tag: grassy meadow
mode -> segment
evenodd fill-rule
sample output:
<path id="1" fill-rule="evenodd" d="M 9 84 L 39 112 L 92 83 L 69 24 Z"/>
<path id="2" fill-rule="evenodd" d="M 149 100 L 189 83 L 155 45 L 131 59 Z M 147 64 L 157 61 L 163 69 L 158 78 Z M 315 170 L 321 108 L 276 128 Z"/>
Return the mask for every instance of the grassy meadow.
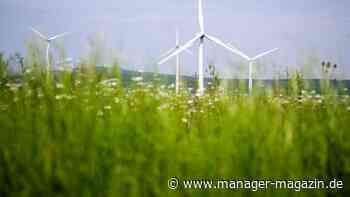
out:
<path id="1" fill-rule="evenodd" d="M 145 82 L 141 75 L 133 78 L 128 86 L 124 85 L 117 69 L 112 72 L 117 80 L 107 83 L 100 83 L 105 77 L 98 74 L 92 69 L 78 69 L 74 73 L 68 70 L 49 75 L 34 66 L 26 68 L 21 76 L 13 79 L 2 69 L 0 88 L 0 196 L 63 196 L 227 196 L 350 196 L 350 101 L 347 89 L 339 87 L 336 92 L 325 79 L 322 92 L 302 87 L 297 77 L 291 79 L 288 87 L 273 91 L 260 89 L 248 97 L 244 88 L 236 91 L 224 91 L 219 87 L 210 86 L 204 96 L 198 97 L 187 88 L 183 88 L 180 94 L 176 95 L 173 86 L 166 86 L 157 79 Z M 246 190 L 225 190 L 185 189 L 181 187 L 176 191 L 168 189 L 168 179 L 172 177 L 182 179 L 243 179 L 252 180 L 279 179 L 299 180 L 320 179 L 331 180 L 335 178 L 344 181 L 344 188 L 340 190 L 309 190 L 298 192 L 290 190 L 276 190 L 270 189 L 257 192 Z"/>

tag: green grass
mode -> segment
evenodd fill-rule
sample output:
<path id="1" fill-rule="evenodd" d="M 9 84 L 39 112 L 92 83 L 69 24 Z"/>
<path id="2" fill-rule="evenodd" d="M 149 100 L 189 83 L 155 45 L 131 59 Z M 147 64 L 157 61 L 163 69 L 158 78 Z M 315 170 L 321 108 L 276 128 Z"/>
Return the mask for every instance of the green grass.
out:
<path id="1" fill-rule="evenodd" d="M 46 76 L 28 71 L 22 78 L 21 84 L 4 79 L 0 91 L 0 196 L 172 196 L 348 196 L 350 191 L 350 100 L 346 94 L 317 95 L 308 91 L 296 96 L 280 95 L 276 96 L 264 95 L 245 96 L 240 94 L 224 95 L 219 92 L 214 91 L 199 98 L 183 90 L 181 95 L 176 96 L 173 90 L 154 83 L 145 83 L 136 80 L 127 90 L 119 83 L 104 86 L 99 83 L 94 74 L 78 73 L 73 77 L 69 72 L 59 74 L 55 82 L 46 80 Z M 297 192 L 285 190 L 269 190 L 262 192 L 219 190 L 187 190 L 181 187 L 176 191 L 168 189 L 167 182 L 172 176 L 181 179 L 247 179 L 251 180 L 280 179 L 334 179 L 343 180 L 345 188 L 339 191 L 321 190 Z"/>

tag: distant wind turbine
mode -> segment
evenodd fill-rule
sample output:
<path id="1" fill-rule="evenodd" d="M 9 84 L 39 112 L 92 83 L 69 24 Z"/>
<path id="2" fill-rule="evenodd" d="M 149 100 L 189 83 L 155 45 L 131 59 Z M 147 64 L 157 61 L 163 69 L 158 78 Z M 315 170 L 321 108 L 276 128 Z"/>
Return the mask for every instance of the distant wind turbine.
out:
<path id="1" fill-rule="evenodd" d="M 47 71 L 47 73 L 49 73 L 51 68 L 50 63 L 50 57 L 49 52 L 50 54 L 50 48 L 51 42 L 59 38 L 66 36 L 69 33 L 67 32 L 50 37 L 44 35 L 40 32 L 34 28 L 32 27 L 30 27 L 31 32 L 32 31 L 37 35 L 44 41 L 47 43 L 46 52 Z"/>
<path id="2" fill-rule="evenodd" d="M 242 52 L 238 51 L 240 52 L 239 56 L 240 56 L 249 62 L 249 91 L 251 94 L 253 86 L 253 82 L 252 73 L 253 65 L 256 61 L 257 60 L 276 51 L 280 49 L 276 48 L 271 50 L 270 50 L 257 55 L 255 57 L 251 58 Z M 230 44 L 229 45 L 234 48 L 235 47 Z M 237 49 L 236 49 L 237 51 L 239 50 Z"/>
<path id="3" fill-rule="evenodd" d="M 236 54 L 240 54 L 241 53 L 234 48 L 233 48 L 223 43 L 222 41 L 215 37 L 209 35 L 205 33 L 204 24 L 203 8 L 203 4 L 202 0 L 198 0 L 198 19 L 199 23 L 200 31 L 194 38 L 190 40 L 185 44 L 174 51 L 169 55 L 165 58 L 158 62 L 159 65 L 162 64 L 166 62 L 173 57 L 176 56 L 192 46 L 197 40 L 199 41 L 198 58 L 198 91 L 199 95 L 203 95 L 204 91 L 204 71 L 203 73 L 204 67 L 204 42 L 205 38 L 215 43 Z"/>
<path id="4" fill-rule="evenodd" d="M 176 88 L 176 93 L 179 93 L 180 85 L 181 81 L 180 83 L 180 58 L 178 53 L 176 56 Z M 165 53 L 160 56 L 163 57 L 164 57 L 172 53 L 176 50 L 177 50 L 181 47 L 180 45 L 179 32 L 177 28 L 176 31 L 176 38 L 175 47 L 169 50 Z M 192 55 L 193 55 L 193 53 L 187 49 L 185 49 L 186 52 Z"/>

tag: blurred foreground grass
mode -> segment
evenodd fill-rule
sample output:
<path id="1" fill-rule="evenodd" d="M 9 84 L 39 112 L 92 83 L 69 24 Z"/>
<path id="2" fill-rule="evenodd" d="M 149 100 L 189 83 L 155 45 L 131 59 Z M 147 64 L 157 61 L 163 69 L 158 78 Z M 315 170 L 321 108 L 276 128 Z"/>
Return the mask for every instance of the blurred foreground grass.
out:
<path id="1" fill-rule="evenodd" d="M 134 78 L 132 85 L 126 89 L 118 80 L 102 85 L 94 74 L 62 72 L 53 80 L 48 80 L 45 76 L 28 70 L 18 82 L 3 79 L 0 92 L 0 196 L 248 196 L 349 196 L 350 171 L 350 101 L 347 93 L 320 95 L 311 91 L 304 91 L 298 96 L 277 95 L 273 96 L 263 95 L 247 96 L 243 94 L 223 94 L 218 91 L 211 92 L 202 97 L 196 97 L 186 90 L 176 96 L 172 89 L 155 83 L 144 83 L 142 77 Z M 183 179 L 247 179 L 251 180 L 282 179 L 334 179 L 343 180 L 345 188 L 337 192 L 330 192 L 326 190 L 303 192 L 269 190 L 255 193 L 245 190 L 234 191 L 226 190 L 186 190 L 182 187 L 177 191 L 168 190 L 167 180 L 172 177 Z"/>

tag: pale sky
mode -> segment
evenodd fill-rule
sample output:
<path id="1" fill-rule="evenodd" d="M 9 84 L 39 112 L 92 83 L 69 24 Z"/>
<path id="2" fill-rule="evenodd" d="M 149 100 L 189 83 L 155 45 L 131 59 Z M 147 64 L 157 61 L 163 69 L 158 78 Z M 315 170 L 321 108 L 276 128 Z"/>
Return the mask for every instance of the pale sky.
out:
<path id="1" fill-rule="evenodd" d="M 33 26 L 45 33 L 51 35 L 67 31 L 72 33 L 63 40 L 69 57 L 77 58 L 85 54 L 88 36 L 103 35 L 103 39 L 107 48 L 116 49 L 125 60 L 124 67 L 130 69 L 143 69 L 147 71 L 158 71 L 168 73 L 174 73 L 174 60 L 158 68 L 154 64 L 161 53 L 174 46 L 176 26 L 179 30 L 182 42 L 192 39 L 199 30 L 197 19 L 197 0 L 191 0 L 130 0 L 126 1 L 114 0 L 0 0 L 0 50 L 8 54 L 15 51 L 25 52 L 25 41 L 34 35 L 27 28 Z M 350 59 L 347 55 L 350 48 L 350 14 L 347 10 L 350 6 L 350 0 L 219 0 L 204 0 L 204 9 L 205 25 L 207 33 L 216 36 L 225 42 L 234 44 L 249 55 L 253 56 L 259 53 L 276 47 L 281 48 L 279 52 L 268 57 L 261 61 L 262 65 L 257 65 L 256 76 L 270 76 L 274 71 L 298 68 L 313 56 L 323 60 L 330 60 L 335 63 L 339 64 L 343 77 L 350 78 Z M 206 42 L 205 54 L 207 63 L 214 62 L 222 76 L 231 77 L 246 73 L 244 61 L 210 42 Z M 197 48 L 195 44 L 192 49 L 194 56 L 182 54 L 183 73 L 193 75 L 196 69 L 197 59 Z M 319 66 L 316 61 L 314 74 L 318 74 Z"/>

